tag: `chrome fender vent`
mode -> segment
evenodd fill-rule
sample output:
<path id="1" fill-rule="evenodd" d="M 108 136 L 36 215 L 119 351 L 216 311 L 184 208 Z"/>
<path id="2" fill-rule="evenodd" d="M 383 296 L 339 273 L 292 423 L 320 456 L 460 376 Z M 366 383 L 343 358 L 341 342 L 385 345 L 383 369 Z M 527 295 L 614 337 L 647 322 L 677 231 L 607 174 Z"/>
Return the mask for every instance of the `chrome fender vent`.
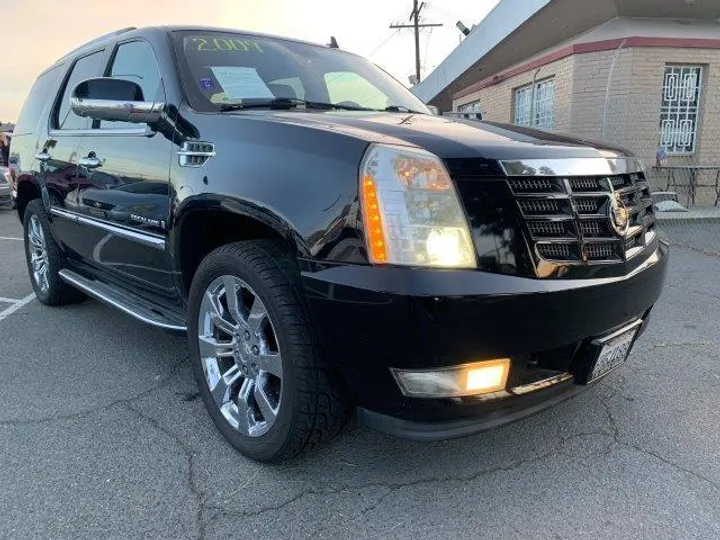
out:
<path id="1" fill-rule="evenodd" d="M 209 142 L 193 141 L 186 141 L 178 152 L 180 166 L 185 167 L 200 167 L 204 166 L 206 162 L 216 154 L 214 144 Z"/>

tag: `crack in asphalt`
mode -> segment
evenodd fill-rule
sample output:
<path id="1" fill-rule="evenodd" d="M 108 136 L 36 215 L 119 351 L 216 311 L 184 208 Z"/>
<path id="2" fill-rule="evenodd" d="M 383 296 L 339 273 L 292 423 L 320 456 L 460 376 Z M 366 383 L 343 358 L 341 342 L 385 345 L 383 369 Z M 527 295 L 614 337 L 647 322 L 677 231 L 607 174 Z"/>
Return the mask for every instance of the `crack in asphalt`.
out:
<path id="1" fill-rule="evenodd" d="M 0 421 L 0 427 L 11 426 L 24 426 L 37 425 L 50 422 L 81 419 L 89 417 L 112 408 L 116 406 L 128 403 L 146 396 L 167 385 L 178 373 L 179 368 L 189 360 L 189 356 L 171 366 L 170 373 L 155 385 L 143 391 L 126 398 L 121 399 L 93 408 L 75 413 L 41 418 L 8 420 Z"/>
<path id="2" fill-rule="evenodd" d="M 140 410 L 134 407 L 131 401 L 128 401 L 123 404 L 127 409 L 131 411 L 144 421 L 150 424 L 153 428 L 162 433 L 173 441 L 185 456 L 187 467 L 186 484 L 196 501 L 197 508 L 196 515 L 196 524 L 198 531 L 197 539 L 201 540 L 205 540 L 205 524 L 204 513 L 206 508 L 205 501 L 205 493 L 198 487 L 196 477 L 194 459 L 195 454 L 189 446 L 178 436 L 170 430 L 161 425 L 158 420 L 145 414 Z"/>
<path id="3" fill-rule="evenodd" d="M 376 501 L 362 511 L 361 514 L 363 517 L 367 514 L 381 506 L 382 502 L 388 497 L 393 494 L 395 490 L 388 487 L 386 492 L 381 495 Z"/>
<path id="4" fill-rule="evenodd" d="M 665 286 L 668 287 L 681 290 L 682 291 L 689 292 L 701 295 L 705 297 L 711 297 L 720 300 L 720 296 L 712 293 L 706 290 L 704 291 L 699 291 L 691 288 L 685 287 L 675 284 L 666 283 Z"/>
<path id="5" fill-rule="evenodd" d="M 252 518 L 261 516 L 265 513 L 280 510 L 307 496 L 318 495 L 330 495 L 376 488 L 384 488 L 389 491 L 382 494 L 377 501 L 361 512 L 363 516 L 378 508 L 384 500 L 395 492 L 402 489 L 415 486 L 449 482 L 471 482 L 482 477 L 499 472 L 509 472 L 520 468 L 526 465 L 538 462 L 558 454 L 562 452 L 562 446 L 567 442 L 577 438 L 595 435 L 605 435 L 601 429 L 588 432 L 584 432 L 560 438 L 555 446 L 550 450 L 526 459 L 517 460 L 507 464 L 478 471 L 464 475 L 451 475 L 418 479 L 404 482 L 373 482 L 344 485 L 335 489 L 322 489 L 311 485 L 290 498 L 278 504 L 267 506 L 254 510 L 246 510 L 230 509 L 220 506 L 206 506 L 215 510 L 219 510 L 221 514 Z M 300 482 L 310 484 L 310 480 Z"/>
<path id="6" fill-rule="evenodd" d="M 656 453 L 629 442 L 622 441 L 617 444 L 634 449 L 646 455 L 651 456 L 668 465 L 674 468 L 705 482 L 720 492 L 720 484 L 717 483 L 703 475 L 697 472 L 682 466 Z"/>
<path id="7" fill-rule="evenodd" d="M 207 505 L 205 492 L 198 485 L 196 474 L 195 454 L 187 443 L 157 420 L 133 406 L 133 402 L 152 393 L 168 384 L 177 374 L 179 369 L 188 359 L 184 359 L 172 366 L 170 374 L 157 384 L 133 396 L 96 408 L 69 415 L 40 419 L 0 421 L 0 426 L 18 426 L 39 424 L 47 422 L 84 418 L 121 404 L 155 429 L 171 439 L 183 453 L 187 466 L 185 482 L 196 503 L 197 508 L 195 517 L 198 540 L 204 540 L 206 536 L 206 513 L 214 510 L 214 518 L 224 516 L 235 516 L 245 518 L 259 517 L 267 513 L 281 510 L 308 496 L 319 495 L 336 495 L 344 492 L 351 493 L 369 489 L 384 489 L 383 493 L 359 513 L 362 518 L 382 507 L 385 500 L 400 490 L 417 486 L 451 482 L 471 482 L 485 476 L 500 472 L 509 472 L 563 453 L 563 447 L 567 442 L 583 437 L 598 435 L 610 437 L 611 441 L 597 457 L 609 454 L 615 446 L 621 446 L 632 449 L 642 454 L 656 459 L 673 468 L 698 479 L 718 490 L 720 485 L 702 474 L 680 465 L 652 451 L 627 441 L 622 440 L 618 423 L 612 412 L 609 401 L 617 396 L 621 390 L 612 386 L 613 392 L 609 395 L 597 397 L 603 408 L 610 428 L 610 434 L 605 427 L 559 438 L 548 451 L 523 459 L 516 460 L 510 463 L 462 475 L 451 475 L 418 479 L 402 482 L 373 482 L 343 485 L 330 489 L 317 487 L 309 481 L 300 480 L 292 482 L 310 485 L 287 500 L 254 510 L 238 510 L 219 505 Z M 655 343 L 641 350 L 648 353 L 660 348 L 682 346 L 701 346 L 714 345 L 715 341 L 680 340 Z M 264 467 L 259 467 L 247 481 L 246 486 L 254 481 Z M 392 528 L 367 538 L 377 538 L 391 532 Z"/>
<path id="8" fill-rule="evenodd" d="M 635 349 L 635 352 L 650 353 L 658 349 L 673 347 L 679 347 L 683 346 L 687 347 L 698 346 L 696 347 L 709 346 L 716 346 L 718 342 L 711 340 L 677 340 L 675 341 L 668 341 L 652 342 L 651 344 L 639 346 Z"/>
<path id="9" fill-rule="evenodd" d="M 714 488 L 720 491 L 720 485 L 709 478 L 691 469 L 687 468 L 660 455 L 650 450 L 644 448 L 636 444 L 627 441 L 621 440 L 619 427 L 617 421 L 612 413 L 610 406 L 606 399 L 601 399 L 601 403 L 605 411 L 612 429 L 613 433 L 614 444 L 635 450 L 645 455 L 653 457 L 674 468 L 705 482 Z"/>
<path id="10" fill-rule="evenodd" d="M 598 399 L 605 412 L 607 424 L 601 428 L 560 438 L 552 449 L 529 458 L 517 460 L 507 464 L 478 471 L 464 475 L 453 475 L 425 478 L 402 482 L 372 482 L 346 485 L 333 489 L 321 489 L 312 485 L 280 503 L 267 506 L 254 510 L 240 510 L 217 506 L 212 507 L 221 515 L 249 518 L 259 517 L 269 512 L 281 510 L 308 496 L 317 495 L 331 495 L 345 492 L 349 493 L 376 488 L 382 488 L 386 490 L 372 503 L 360 512 L 361 518 L 381 507 L 384 501 L 399 490 L 416 486 L 450 482 L 471 482 L 485 476 L 500 472 L 509 472 L 530 464 L 536 463 L 564 452 L 563 448 L 566 443 L 575 439 L 596 435 L 610 437 L 611 441 L 598 456 L 608 456 L 614 447 L 621 446 L 632 449 L 644 455 L 654 458 L 675 469 L 690 475 L 719 490 L 720 485 L 711 479 L 691 469 L 682 466 L 652 451 L 627 441 L 622 440 L 619 426 L 608 401 L 619 394 L 619 389 L 614 389 L 613 395 Z M 309 484 L 311 481 L 293 481 Z M 611 428 L 608 434 L 607 426 Z"/>

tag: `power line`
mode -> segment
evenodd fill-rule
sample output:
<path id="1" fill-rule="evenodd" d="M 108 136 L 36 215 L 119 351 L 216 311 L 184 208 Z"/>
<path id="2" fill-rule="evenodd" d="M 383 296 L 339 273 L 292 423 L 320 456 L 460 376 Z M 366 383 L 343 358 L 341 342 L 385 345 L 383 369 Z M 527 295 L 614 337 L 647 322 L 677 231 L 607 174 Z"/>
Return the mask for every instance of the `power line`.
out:
<path id="1" fill-rule="evenodd" d="M 459 12 L 452 12 L 445 10 L 447 9 L 440 8 L 433 2 L 431 3 L 427 3 L 426 7 L 431 10 L 437 12 L 441 14 L 449 19 L 455 19 L 462 18 Z"/>
<path id="2" fill-rule="evenodd" d="M 440 27 L 444 25 L 440 23 L 420 23 L 420 14 L 422 10 L 426 5 L 425 1 L 419 4 L 417 0 L 413 0 L 413 8 L 409 19 L 413 23 L 408 25 L 400 24 L 394 24 L 390 25 L 390 29 L 402 29 L 411 28 L 414 30 L 415 44 L 415 49 L 416 83 L 420 82 L 421 71 L 420 48 L 420 43 L 419 36 L 421 28 L 434 27 Z"/>
<path id="3" fill-rule="evenodd" d="M 397 36 L 399 34 L 400 30 L 398 29 L 383 41 L 371 52 L 367 54 L 367 57 L 371 57 L 376 53 L 383 47 L 393 38 Z"/>
<path id="4" fill-rule="evenodd" d="M 434 28 L 431 28 L 429 32 L 427 37 L 425 49 L 424 56 L 422 64 L 422 71 L 425 72 L 425 70 L 427 62 L 429 46 L 430 41 Z"/>

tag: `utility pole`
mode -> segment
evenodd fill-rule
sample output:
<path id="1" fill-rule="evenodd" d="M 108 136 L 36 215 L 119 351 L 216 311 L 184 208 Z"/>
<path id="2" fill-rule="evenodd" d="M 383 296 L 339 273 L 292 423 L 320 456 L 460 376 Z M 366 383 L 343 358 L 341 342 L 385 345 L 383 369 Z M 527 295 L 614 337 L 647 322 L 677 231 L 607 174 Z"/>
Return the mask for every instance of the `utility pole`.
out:
<path id="1" fill-rule="evenodd" d="M 414 23 L 409 25 L 394 24 L 390 25 L 390 29 L 401 29 L 410 28 L 414 29 L 415 45 L 416 82 L 420 83 L 420 69 L 421 65 L 420 56 L 420 29 L 428 27 L 441 27 L 443 24 L 426 23 L 422 24 L 419 22 L 420 18 L 420 13 L 427 3 L 423 2 L 418 5 L 418 0 L 413 0 L 413 8 L 409 20 Z"/>

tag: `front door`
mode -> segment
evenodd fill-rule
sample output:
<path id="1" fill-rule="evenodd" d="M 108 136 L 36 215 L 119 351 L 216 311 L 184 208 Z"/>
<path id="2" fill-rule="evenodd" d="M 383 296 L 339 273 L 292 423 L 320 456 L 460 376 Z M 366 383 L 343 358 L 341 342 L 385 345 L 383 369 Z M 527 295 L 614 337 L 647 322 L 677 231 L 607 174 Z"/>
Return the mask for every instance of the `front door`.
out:
<path id="1" fill-rule="evenodd" d="M 50 132 L 48 138 L 40 143 L 36 157 L 40 162 L 40 178 L 42 198 L 50 209 L 54 232 L 59 242 L 71 257 L 82 251 L 83 240 L 82 231 L 76 220 L 78 173 L 78 150 L 82 137 L 90 125 L 89 119 L 75 115 L 70 107 L 70 97 L 74 88 L 79 82 L 92 77 L 96 77 L 102 72 L 104 50 L 98 50 L 77 59 L 70 68 L 52 110 L 50 124 Z"/>
<path id="2" fill-rule="evenodd" d="M 101 121 L 95 121 L 92 130 L 83 139 L 78 150 L 79 176 L 77 200 L 77 209 L 88 240 L 81 256 L 110 276 L 121 277 L 124 283 L 129 283 L 174 300 L 174 281 L 166 253 L 167 225 L 169 215 L 170 193 L 169 173 L 172 142 L 144 124 Z M 132 41 L 119 44 L 110 62 L 106 76 L 126 79 L 140 84 L 146 101 L 164 101 L 163 85 L 154 51 L 147 41 Z"/>

